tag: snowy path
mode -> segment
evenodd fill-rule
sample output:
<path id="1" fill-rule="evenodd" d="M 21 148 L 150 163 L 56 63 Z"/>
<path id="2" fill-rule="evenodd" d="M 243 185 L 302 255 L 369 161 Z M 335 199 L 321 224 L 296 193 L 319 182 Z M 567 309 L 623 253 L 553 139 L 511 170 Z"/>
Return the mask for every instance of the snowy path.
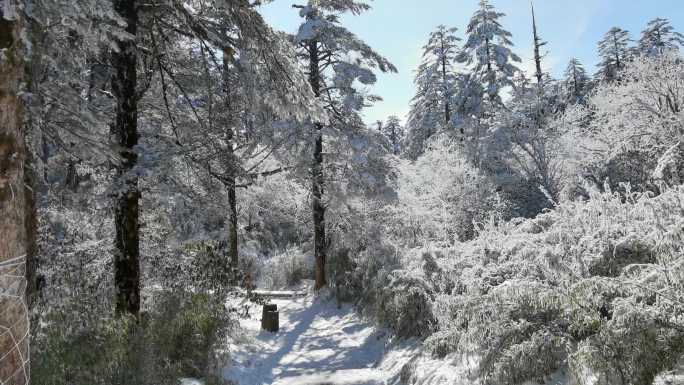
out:
<path id="1" fill-rule="evenodd" d="M 280 312 L 280 330 L 277 334 L 260 331 L 261 307 L 253 307 L 250 312 L 251 318 L 242 321 L 243 335 L 231 346 L 231 363 L 224 369 L 223 376 L 239 385 L 260 385 L 264 384 L 291 385 L 370 385 L 394 383 L 401 365 L 410 355 L 409 351 L 396 356 L 392 363 L 384 362 L 382 368 L 378 367 L 385 354 L 386 339 L 384 333 L 365 322 L 347 305 L 338 310 L 334 301 L 328 302 L 306 298 L 275 299 L 271 302 L 277 304 Z"/>

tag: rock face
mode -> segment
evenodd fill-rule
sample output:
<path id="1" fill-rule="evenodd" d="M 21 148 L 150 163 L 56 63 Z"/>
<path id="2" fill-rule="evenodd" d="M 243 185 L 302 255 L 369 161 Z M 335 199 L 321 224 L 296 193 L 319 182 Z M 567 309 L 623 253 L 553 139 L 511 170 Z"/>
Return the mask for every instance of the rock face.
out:
<path id="1" fill-rule="evenodd" d="M 273 304 L 267 304 L 263 306 L 262 313 L 261 326 L 262 330 L 273 332 L 277 332 L 279 329 L 279 313 L 277 309 L 277 305 Z"/>

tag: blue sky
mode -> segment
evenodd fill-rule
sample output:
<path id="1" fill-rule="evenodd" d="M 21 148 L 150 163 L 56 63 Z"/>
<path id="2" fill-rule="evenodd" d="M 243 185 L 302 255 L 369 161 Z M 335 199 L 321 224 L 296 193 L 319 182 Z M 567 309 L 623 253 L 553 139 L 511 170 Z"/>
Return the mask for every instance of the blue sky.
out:
<path id="1" fill-rule="evenodd" d="M 376 0 L 369 2 L 373 9 L 359 16 L 345 16 L 342 20 L 343 24 L 396 65 L 400 73 L 380 75 L 371 91 L 385 99 L 363 113 L 366 122 L 370 123 L 394 114 L 404 118 L 409 109 L 409 103 L 414 93 L 413 80 L 414 72 L 420 61 L 421 52 L 429 33 L 439 24 L 458 27 L 460 37 L 477 6 L 479 0 Z M 578 57 L 591 74 L 597 61 L 596 44 L 606 31 L 615 26 L 630 30 L 633 39 L 637 39 L 647 22 L 656 17 L 668 18 L 677 31 L 684 32 L 684 0 L 535 0 L 535 7 L 539 32 L 548 43 L 545 61 L 546 69 L 556 76 L 561 75 L 570 57 Z M 501 12 L 506 13 L 501 23 L 513 34 L 514 50 L 523 59 L 520 68 L 533 69 L 530 4 L 529 0 L 493 0 L 492 4 Z M 301 20 L 291 0 L 276 0 L 260 9 L 263 15 L 274 28 L 291 33 L 296 31 Z"/>

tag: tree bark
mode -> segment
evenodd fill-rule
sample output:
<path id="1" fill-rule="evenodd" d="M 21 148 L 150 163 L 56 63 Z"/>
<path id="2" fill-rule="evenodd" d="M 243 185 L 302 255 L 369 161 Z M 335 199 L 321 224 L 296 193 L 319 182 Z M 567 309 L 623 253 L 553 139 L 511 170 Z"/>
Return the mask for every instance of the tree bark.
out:
<path id="1" fill-rule="evenodd" d="M 577 70 L 576 66 L 573 65 L 573 82 L 575 101 L 579 100 L 580 93 L 579 92 L 578 77 Z"/>
<path id="2" fill-rule="evenodd" d="M 542 61 L 540 48 L 543 44 L 540 39 L 537 30 L 536 19 L 533 4 L 532 6 L 533 33 L 534 47 L 534 52 L 535 68 L 536 70 L 535 75 L 537 79 L 538 85 L 542 86 L 543 78 L 543 74 L 541 61 Z"/>
<path id="3" fill-rule="evenodd" d="M 316 136 L 314 148 L 314 160 L 312 166 L 312 205 L 314 228 L 314 245 L 315 267 L 315 289 L 317 290 L 327 285 L 325 269 L 327 248 L 326 241 L 325 214 L 326 209 L 322 201 L 323 195 L 323 180 L 322 167 L 323 159 L 322 150 L 323 142 L 321 130 L 323 128 L 321 124 L 316 124 Z"/>
<path id="4" fill-rule="evenodd" d="M 312 211 L 314 230 L 315 283 L 315 291 L 327 286 L 325 269 L 327 248 L 325 230 L 325 207 L 323 203 L 324 181 L 322 166 L 323 166 L 323 140 L 322 133 L 323 125 L 316 122 L 312 165 Z M 317 41 L 313 41 L 308 44 L 309 56 L 309 80 L 313 91 L 316 97 L 320 97 L 320 91 L 319 47 Z"/>
<path id="5" fill-rule="evenodd" d="M 36 194 L 35 189 L 38 177 L 32 165 L 34 164 L 32 155 L 27 152 L 26 166 L 24 172 L 24 190 L 26 203 L 25 218 L 25 230 L 27 238 L 26 251 L 26 275 L 27 283 L 26 296 L 28 309 L 31 309 L 34 302 L 39 293 L 38 279 L 37 272 L 39 264 L 37 258 L 38 251 L 37 240 Z"/>
<path id="6" fill-rule="evenodd" d="M 24 186 L 24 173 L 27 149 L 25 143 L 23 104 L 20 95 L 22 84 L 25 79 L 21 35 L 23 23 L 18 12 L 10 5 L 0 8 L 0 48 L 3 52 L 0 62 L 0 310 L 0 383 L 11 385 L 23 385 L 29 383 L 29 338 L 28 334 L 29 324 L 25 295 L 26 285 L 26 256 L 28 252 L 27 215 L 29 215 Z M 1 1 L 0 5 L 8 5 Z"/>
<path id="7" fill-rule="evenodd" d="M 228 173 L 227 181 L 224 183 L 227 189 L 229 210 L 228 221 L 229 262 L 232 269 L 232 274 L 233 284 L 237 284 L 239 278 L 236 276 L 239 261 L 238 236 L 238 220 L 236 190 L 236 178 L 238 167 L 233 148 L 233 144 L 234 134 L 232 126 L 233 121 L 232 116 L 228 121 L 229 126 L 225 128 L 226 136 L 226 146 L 228 153 L 229 164 L 227 165 Z M 228 113 L 232 115 L 231 100 L 229 69 L 229 59 L 234 54 L 225 48 L 223 51 L 223 89 L 226 100 L 226 106 Z"/>
<path id="8" fill-rule="evenodd" d="M 443 81 L 445 96 L 444 94 L 445 110 L 445 127 L 449 126 L 451 119 L 451 110 L 450 106 L 449 93 L 447 81 L 447 70 L 446 55 L 444 43 L 444 35 L 441 38 L 441 44 L 442 58 L 441 62 L 442 68 L 442 81 Z"/>
<path id="9" fill-rule="evenodd" d="M 239 261 L 238 244 L 238 218 L 237 209 L 236 188 L 235 177 L 231 176 L 227 185 L 229 206 L 229 224 L 228 228 L 229 252 L 230 264 L 233 269 L 237 269 Z"/>
<path id="10" fill-rule="evenodd" d="M 140 193 L 138 187 L 138 177 L 132 171 L 138 161 L 133 148 L 138 144 L 137 111 L 138 96 L 137 91 L 137 50 L 135 38 L 118 41 L 120 51 L 112 53 L 111 61 L 114 72 L 112 80 L 112 91 L 116 98 L 116 116 L 112 131 L 121 149 L 122 161 L 117 170 L 120 181 L 123 185 L 115 199 L 115 240 L 114 273 L 116 293 L 115 306 L 117 313 L 128 313 L 137 315 L 140 309 L 139 219 L 139 207 Z M 136 37 L 138 18 L 136 0 L 114 0 L 114 9 L 127 23 L 126 32 Z"/>

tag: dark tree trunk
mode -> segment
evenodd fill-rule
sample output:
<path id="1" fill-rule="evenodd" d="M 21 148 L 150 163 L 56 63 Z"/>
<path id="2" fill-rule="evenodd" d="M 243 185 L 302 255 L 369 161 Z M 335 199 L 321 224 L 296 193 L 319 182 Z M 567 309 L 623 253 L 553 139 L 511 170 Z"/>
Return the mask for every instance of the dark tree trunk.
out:
<path id="1" fill-rule="evenodd" d="M 132 171 L 138 160 L 133 148 L 138 144 L 137 115 L 137 49 L 135 40 L 123 40 L 118 42 L 120 50 L 112 53 L 111 60 L 113 69 L 112 90 L 117 102 L 115 122 L 112 127 L 112 131 L 121 149 L 122 162 L 117 171 L 123 186 L 115 198 L 115 226 L 116 230 L 115 243 L 114 268 L 116 294 L 115 307 L 118 313 L 138 314 L 140 307 L 139 219 L 139 205 L 140 195 L 137 176 Z M 114 0 L 114 9 L 127 23 L 126 32 L 136 37 L 138 20 L 136 0 Z"/>
<path id="2" fill-rule="evenodd" d="M 318 290 L 327 285 L 325 272 L 326 256 L 325 213 L 326 209 L 323 203 L 324 186 L 323 165 L 323 140 L 322 133 L 323 125 L 318 122 L 315 126 L 315 133 L 312 166 L 312 208 L 314 231 L 315 282 L 315 289 Z M 318 43 L 314 41 L 308 44 L 309 56 L 309 80 L 314 93 L 318 98 L 320 95 L 320 80 L 319 57 Z"/>
<path id="3" fill-rule="evenodd" d="M 579 101 L 581 95 L 580 93 L 578 77 L 577 68 L 573 66 L 573 82 L 575 101 Z"/>
<path id="4" fill-rule="evenodd" d="M 397 128 L 394 124 L 392 127 L 392 151 L 394 155 L 399 155 L 399 144 L 397 130 Z"/>
<path id="5" fill-rule="evenodd" d="M 26 253 L 26 271 L 27 287 L 26 292 L 27 304 L 30 309 L 39 293 L 37 272 L 38 268 L 37 254 L 37 228 L 36 205 L 36 195 L 34 186 L 36 186 L 38 178 L 35 171 L 31 154 L 27 152 L 27 165 L 24 171 L 24 188 L 26 204 L 25 219 L 25 229 L 27 238 Z"/>
<path id="6" fill-rule="evenodd" d="M 239 260 L 238 241 L 238 220 L 236 190 L 236 177 L 238 169 L 237 161 L 233 149 L 233 140 L 234 138 L 233 127 L 230 126 L 225 128 L 226 136 L 226 146 L 228 153 L 229 164 L 227 165 L 228 173 L 227 181 L 223 182 L 227 188 L 229 209 L 228 223 L 229 262 L 233 270 L 234 275 L 237 271 Z M 232 53 L 227 50 L 223 51 L 223 86 L 226 99 L 226 106 L 229 113 L 232 114 L 230 85 L 229 76 L 229 57 L 232 57 Z M 237 276 L 233 276 L 234 284 L 237 284 Z M 231 115 L 231 119 L 228 120 L 228 124 L 232 125 L 233 120 Z"/>
<path id="7" fill-rule="evenodd" d="M 543 74 L 541 60 L 542 62 L 541 51 L 541 47 L 543 44 L 537 32 L 536 19 L 533 5 L 532 8 L 533 31 L 534 47 L 534 56 L 536 72 L 535 75 L 537 79 L 538 85 L 541 85 L 543 81 Z"/>
<path id="8" fill-rule="evenodd" d="M 18 12 L 9 9 L 11 6 L 0 8 L 0 48 L 3 52 L 0 61 L 0 294 L 0 341 L 0 383 L 11 385 L 24 385 L 29 383 L 29 367 L 28 356 L 29 338 L 28 334 L 29 324 L 25 297 L 26 277 L 26 261 L 29 250 L 27 229 L 31 226 L 26 222 L 31 210 L 26 200 L 24 183 L 27 154 L 25 140 L 23 106 L 20 94 L 25 78 L 23 58 L 24 54 L 21 42 L 23 23 Z M 2 13 L 9 10 L 9 14 Z"/>
<path id="9" fill-rule="evenodd" d="M 445 127 L 449 126 L 451 119 L 451 110 L 449 97 L 449 93 L 447 81 L 447 71 L 446 54 L 444 44 L 444 35 L 441 39 L 442 61 L 441 63 L 442 67 L 442 74 L 445 96 L 444 94 L 445 102 Z"/>
<path id="10" fill-rule="evenodd" d="M 617 39 L 617 35 L 615 33 L 613 36 L 615 50 L 616 70 L 618 71 L 620 70 L 622 66 L 620 58 L 620 52 Z"/>
<path id="11" fill-rule="evenodd" d="M 79 184 L 78 175 L 76 168 L 75 160 L 70 160 L 68 164 L 65 182 L 65 187 L 74 192 L 77 190 Z"/>
<path id="12" fill-rule="evenodd" d="M 323 156 L 322 151 L 323 141 L 321 132 L 322 128 L 322 124 L 316 124 L 316 136 L 314 150 L 314 159 L 312 167 L 312 205 L 314 228 L 314 245 L 315 267 L 315 289 L 317 290 L 327 285 L 325 269 L 327 245 L 326 243 L 325 213 L 326 209 L 322 201 L 323 197 L 323 175 L 322 170 Z"/>
<path id="13" fill-rule="evenodd" d="M 487 69 L 488 73 L 491 73 L 492 69 L 492 67 L 491 63 L 492 59 L 490 50 L 490 46 L 489 39 L 485 39 L 485 44 L 487 60 Z"/>
<path id="14" fill-rule="evenodd" d="M 229 226 L 228 230 L 229 250 L 230 265 L 231 265 L 233 269 L 237 269 L 239 261 L 238 246 L 238 215 L 237 210 L 236 187 L 235 179 L 234 176 L 229 178 L 229 181 L 227 186 L 229 206 Z"/>

